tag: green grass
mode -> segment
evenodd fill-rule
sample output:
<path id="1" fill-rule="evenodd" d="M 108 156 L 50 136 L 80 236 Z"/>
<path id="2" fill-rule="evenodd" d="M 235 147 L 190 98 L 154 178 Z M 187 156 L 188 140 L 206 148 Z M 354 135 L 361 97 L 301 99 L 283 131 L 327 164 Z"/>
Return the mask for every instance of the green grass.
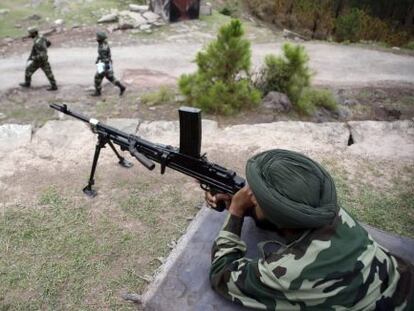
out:
<path id="1" fill-rule="evenodd" d="M 30 205 L 20 205 L 0 207 L 0 285 L 0 302 L 3 310 L 94 310 L 101 309 L 134 310 L 133 306 L 123 301 L 120 297 L 122 291 L 141 293 L 147 284 L 140 276 L 150 275 L 159 264 L 157 258 L 165 256 L 169 253 L 168 243 L 173 239 L 177 239 L 184 230 L 187 224 L 186 217 L 193 213 L 192 204 L 183 200 L 179 192 L 172 187 L 166 186 L 156 190 L 154 186 L 136 184 L 129 187 L 132 194 L 129 198 L 112 198 L 116 203 L 116 210 L 110 210 L 103 206 L 95 213 L 90 206 L 77 205 L 77 201 L 65 196 L 54 187 L 44 189 L 37 201 Z M 150 190 L 151 197 L 145 198 L 142 193 L 143 188 Z M 159 196 L 151 195 L 158 190 Z"/>
<path id="2" fill-rule="evenodd" d="M 298 110 L 304 113 L 309 114 L 313 113 L 318 107 L 322 107 L 332 111 L 336 111 L 338 107 L 337 108 L 337 103 L 331 92 L 327 90 L 320 89 L 306 88 L 302 93 L 302 94 L 298 101 L 296 107 L 297 105 Z"/>
<path id="3" fill-rule="evenodd" d="M 174 101 L 175 97 L 175 91 L 173 88 L 166 86 L 161 86 L 158 91 L 145 93 L 141 97 L 141 102 L 149 106 L 164 104 L 170 103 Z"/>
<path id="4" fill-rule="evenodd" d="M 401 176 L 392 178 L 389 186 L 385 189 L 380 188 L 365 181 L 364 175 L 368 174 L 372 176 L 376 176 L 375 179 L 384 179 L 382 172 L 369 166 L 361 167 L 360 171 L 357 176 L 351 179 L 348 175 L 345 170 L 338 169 L 337 165 L 328 164 L 336 184 L 340 204 L 360 221 L 389 232 L 414 238 L 414 202 L 413 198 L 414 188 L 414 174 L 413 170 L 409 168 L 405 168 Z"/>
<path id="5" fill-rule="evenodd" d="M 114 0 L 84 1 L 68 1 L 65 11 L 55 10 L 53 7 L 53 1 L 42 1 L 40 5 L 31 7 L 31 1 L 25 0 L 16 0 L 12 1 L 2 1 L 0 4 L 0 9 L 10 9 L 9 13 L 0 16 L 0 38 L 7 37 L 17 37 L 25 35 L 27 26 L 38 26 L 41 30 L 48 27 L 48 25 L 53 23 L 55 19 L 61 18 L 65 20 L 66 26 L 70 26 L 74 24 L 84 24 L 91 25 L 95 24 L 99 17 L 106 13 L 111 9 L 125 9 L 129 3 L 137 3 L 137 1 L 129 1 L 125 0 L 119 1 Z M 26 20 L 27 17 L 34 14 L 41 16 L 41 19 L 37 21 Z M 22 28 L 15 28 L 16 24 L 22 25 Z"/>

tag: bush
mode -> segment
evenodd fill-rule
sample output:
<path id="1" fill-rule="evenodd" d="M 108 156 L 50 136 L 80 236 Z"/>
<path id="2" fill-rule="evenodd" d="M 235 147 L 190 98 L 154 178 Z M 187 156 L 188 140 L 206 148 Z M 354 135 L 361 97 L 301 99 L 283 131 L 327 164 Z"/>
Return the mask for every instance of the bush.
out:
<path id="1" fill-rule="evenodd" d="M 336 21 L 336 36 L 339 41 L 346 41 L 355 42 L 359 41 L 359 34 L 361 26 L 362 11 L 358 9 L 353 9 L 349 14 L 343 15 L 338 17 Z"/>
<path id="2" fill-rule="evenodd" d="M 310 114 L 314 112 L 317 107 L 322 107 L 332 111 L 337 111 L 337 103 L 331 92 L 326 90 L 306 88 L 303 92 L 301 97 L 297 103 L 296 106 L 299 111 L 306 114 Z"/>
<path id="3" fill-rule="evenodd" d="M 161 86 L 159 90 L 155 92 L 146 93 L 141 96 L 141 102 L 148 105 L 148 106 L 164 104 L 169 103 L 173 101 L 175 97 L 175 93 L 173 89 L 169 87 L 165 86 Z"/>
<path id="4" fill-rule="evenodd" d="M 243 38 L 244 32 L 241 22 L 235 18 L 228 24 L 220 28 L 217 39 L 210 43 L 204 51 L 197 53 L 196 60 L 198 67 L 197 73 L 186 75 L 182 75 L 179 80 L 179 87 L 182 94 L 186 96 L 186 100 L 187 104 L 201 108 L 204 110 L 215 113 L 230 114 L 238 111 L 244 108 L 249 108 L 258 104 L 260 100 L 260 92 L 251 85 L 249 74 L 251 63 L 251 51 L 249 41 Z"/>
<path id="5" fill-rule="evenodd" d="M 269 91 L 276 91 L 284 93 L 295 103 L 301 96 L 303 89 L 309 86 L 312 74 L 308 66 L 309 58 L 303 46 L 287 44 L 283 44 L 283 55 L 279 56 L 269 55 L 265 57 L 265 65 L 258 74 L 255 83 L 258 88 L 266 95 Z"/>

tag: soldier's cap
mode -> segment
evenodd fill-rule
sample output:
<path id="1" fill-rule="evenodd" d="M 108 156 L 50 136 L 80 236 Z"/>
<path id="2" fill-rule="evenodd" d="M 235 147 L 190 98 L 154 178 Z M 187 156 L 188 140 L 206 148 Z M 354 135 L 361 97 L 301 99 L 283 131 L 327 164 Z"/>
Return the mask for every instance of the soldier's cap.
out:
<path id="1" fill-rule="evenodd" d="M 38 28 L 34 26 L 32 26 L 27 29 L 27 30 L 29 34 L 39 33 L 38 32 Z"/>
<path id="2" fill-rule="evenodd" d="M 105 40 L 107 38 L 107 34 L 106 33 L 102 31 L 98 31 L 97 33 L 96 31 L 96 36 L 98 40 Z"/>

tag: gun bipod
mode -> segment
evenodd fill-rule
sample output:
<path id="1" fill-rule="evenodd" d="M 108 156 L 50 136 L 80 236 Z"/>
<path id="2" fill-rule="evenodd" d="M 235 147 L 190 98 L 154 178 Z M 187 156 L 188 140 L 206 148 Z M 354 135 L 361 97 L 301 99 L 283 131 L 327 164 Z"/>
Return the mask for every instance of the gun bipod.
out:
<path id="1" fill-rule="evenodd" d="M 133 164 L 120 155 L 113 144 L 108 138 L 101 134 L 98 134 L 98 140 L 95 149 L 95 151 L 91 171 L 89 180 L 87 186 L 83 188 L 83 192 L 88 196 L 92 198 L 96 196 L 97 192 L 92 187 L 94 184 L 94 177 L 101 149 L 104 148 L 106 144 L 110 144 L 109 145 L 117 157 L 121 166 L 125 168 L 129 168 L 133 166 Z"/>

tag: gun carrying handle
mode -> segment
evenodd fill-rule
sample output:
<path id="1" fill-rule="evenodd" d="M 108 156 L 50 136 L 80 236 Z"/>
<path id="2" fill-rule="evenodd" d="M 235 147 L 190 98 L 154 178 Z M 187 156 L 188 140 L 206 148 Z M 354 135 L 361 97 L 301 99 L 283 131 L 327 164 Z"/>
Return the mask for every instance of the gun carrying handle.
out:
<path id="1" fill-rule="evenodd" d="M 132 156 L 133 156 L 143 165 L 147 168 L 147 169 L 152 170 L 155 168 L 155 164 L 149 159 L 144 155 L 140 153 L 134 148 L 133 147 L 129 149 L 129 150 Z"/>

